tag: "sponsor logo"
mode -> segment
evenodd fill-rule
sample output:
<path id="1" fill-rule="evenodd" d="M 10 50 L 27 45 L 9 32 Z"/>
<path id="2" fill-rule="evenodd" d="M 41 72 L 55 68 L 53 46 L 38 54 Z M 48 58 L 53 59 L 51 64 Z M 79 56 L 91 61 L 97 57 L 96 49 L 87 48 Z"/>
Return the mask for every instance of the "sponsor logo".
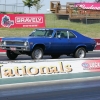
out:
<path id="1" fill-rule="evenodd" d="M 14 21 L 9 19 L 11 18 L 10 17 L 6 15 L 5 15 L 2 17 L 1 24 L 3 27 L 8 27 L 8 28 L 12 26 L 10 25 L 14 25 Z"/>
<path id="2" fill-rule="evenodd" d="M 90 65 L 89 64 L 85 62 L 86 63 L 82 63 L 82 66 L 85 68 L 89 68 Z"/>
<path id="3" fill-rule="evenodd" d="M 72 68 L 71 65 L 67 64 L 65 65 L 64 66 L 62 62 L 58 62 L 57 65 L 56 67 L 56 65 L 52 65 L 48 66 L 42 65 L 39 64 L 39 66 L 29 65 L 31 66 L 27 65 L 25 66 L 21 65 L 23 66 L 18 66 L 16 65 L 12 67 L 6 67 L 8 66 L 4 67 L 6 66 L 1 67 L 2 77 L 3 78 L 14 77 L 29 76 L 45 75 L 57 74 L 66 73 L 72 72 Z"/>
<path id="4" fill-rule="evenodd" d="M 39 16 L 35 17 L 36 16 L 30 17 L 23 17 L 19 16 L 21 17 L 15 17 L 15 23 L 18 24 L 31 24 L 38 23 L 36 24 L 40 23 L 38 24 L 43 23 L 43 17 Z"/>
<path id="5" fill-rule="evenodd" d="M 84 70 L 89 70 L 96 69 L 100 69 L 100 62 L 85 62 L 81 64 L 83 65 L 82 66 Z"/>
<path id="6" fill-rule="evenodd" d="M 95 4 L 82 3 L 78 3 L 78 5 L 76 2 L 75 7 L 80 7 L 84 9 L 91 9 L 100 10 L 100 6 L 97 2 L 97 4 L 93 3 Z"/>

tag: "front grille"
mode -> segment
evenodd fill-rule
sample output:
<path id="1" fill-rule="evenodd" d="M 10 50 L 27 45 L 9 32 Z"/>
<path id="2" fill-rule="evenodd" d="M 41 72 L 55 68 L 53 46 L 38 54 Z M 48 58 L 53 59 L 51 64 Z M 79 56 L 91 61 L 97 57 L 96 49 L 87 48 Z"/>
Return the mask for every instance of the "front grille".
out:
<path id="1" fill-rule="evenodd" d="M 24 42 L 20 42 L 16 41 L 18 42 L 14 41 L 6 41 L 6 45 L 13 45 L 24 46 Z"/>

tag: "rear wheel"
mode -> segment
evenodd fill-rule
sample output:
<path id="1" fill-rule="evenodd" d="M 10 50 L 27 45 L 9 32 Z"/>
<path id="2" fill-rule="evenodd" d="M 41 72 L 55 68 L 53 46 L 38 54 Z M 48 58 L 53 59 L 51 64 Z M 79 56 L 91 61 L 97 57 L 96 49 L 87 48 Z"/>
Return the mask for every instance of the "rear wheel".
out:
<path id="1" fill-rule="evenodd" d="M 35 47 L 31 54 L 31 58 L 34 59 L 42 59 L 43 57 L 43 49 L 39 47 Z"/>
<path id="2" fill-rule="evenodd" d="M 59 55 L 55 54 L 57 55 L 51 55 L 51 56 L 53 59 L 58 58 L 61 56 Z"/>
<path id="3" fill-rule="evenodd" d="M 75 52 L 73 56 L 76 58 L 84 58 L 86 56 L 86 52 L 85 48 L 81 47 L 79 48 L 75 51 Z"/>
<path id="4" fill-rule="evenodd" d="M 7 50 L 6 53 L 7 57 L 11 60 L 15 60 L 17 57 L 19 55 L 10 50 Z"/>

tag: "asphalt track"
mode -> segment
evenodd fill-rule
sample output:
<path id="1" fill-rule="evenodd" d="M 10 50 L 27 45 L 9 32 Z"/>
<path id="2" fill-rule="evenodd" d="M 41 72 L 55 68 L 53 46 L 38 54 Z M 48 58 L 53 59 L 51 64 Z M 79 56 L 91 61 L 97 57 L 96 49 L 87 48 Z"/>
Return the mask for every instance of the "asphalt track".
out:
<path id="1" fill-rule="evenodd" d="M 53 83 L 47 83 L 41 84 L 37 83 L 35 84 L 31 83 L 23 84 L 19 86 L 18 85 L 2 86 L 0 88 L 0 100 L 100 100 L 100 77 L 93 79 L 86 79 L 80 80 L 82 79 L 78 79 L 71 81 L 62 81 L 58 82 L 60 81 Z"/>
<path id="2" fill-rule="evenodd" d="M 100 51 L 95 51 L 87 53 L 85 58 L 99 58 L 100 56 Z M 32 60 L 30 56 L 24 55 L 19 55 L 16 60 Z M 8 61 L 9 60 L 6 55 L 5 53 L 0 53 L 0 61 Z M 66 59 L 69 59 L 73 57 L 71 56 L 62 55 L 60 58 L 57 59 L 64 59 L 62 58 Z M 51 56 L 44 56 L 43 59 L 51 59 Z"/>
<path id="3" fill-rule="evenodd" d="M 48 83 L 41 84 L 35 83 L 37 84 L 30 83 L 19 85 L 11 85 L 0 86 L 0 100 L 100 100 L 100 77 L 95 78 L 91 80 L 90 78 L 88 79 L 85 78 L 85 79 L 81 81 L 78 79 L 72 80 L 71 82 L 67 80 L 67 81 L 56 82 L 51 84 L 52 83 L 46 84 Z M 86 58 L 100 58 L 100 51 L 96 51 L 92 52 L 89 52 L 86 56 Z M 21 55 L 15 60 L 31 60 L 31 58 L 29 56 L 25 55 Z M 8 59 L 5 54 L 0 54 L 0 61 L 8 61 Z M 71 59 L 73 57 L 64 55 L 59 58 L 59 59 L 63 59 L 63 58 L 67 59 Z M 51 57 L 49 56 L 45 56 L 44 55 L 43 60 L 47 59 L 51 59 Z"/>

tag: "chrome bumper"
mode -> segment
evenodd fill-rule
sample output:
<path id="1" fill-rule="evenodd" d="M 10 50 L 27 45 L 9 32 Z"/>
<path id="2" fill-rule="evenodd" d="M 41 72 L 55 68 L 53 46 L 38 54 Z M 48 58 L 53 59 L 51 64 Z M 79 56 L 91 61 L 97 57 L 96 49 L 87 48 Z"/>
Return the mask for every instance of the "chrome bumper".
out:
<path id="1" fill-rule="evenodd" d="M 1 49 L 6 50 L 19 51 L 30 51 L 30 50 L 29 46 L 9 46 L 5 45 L 7 46 L 0 46 Z"/>

